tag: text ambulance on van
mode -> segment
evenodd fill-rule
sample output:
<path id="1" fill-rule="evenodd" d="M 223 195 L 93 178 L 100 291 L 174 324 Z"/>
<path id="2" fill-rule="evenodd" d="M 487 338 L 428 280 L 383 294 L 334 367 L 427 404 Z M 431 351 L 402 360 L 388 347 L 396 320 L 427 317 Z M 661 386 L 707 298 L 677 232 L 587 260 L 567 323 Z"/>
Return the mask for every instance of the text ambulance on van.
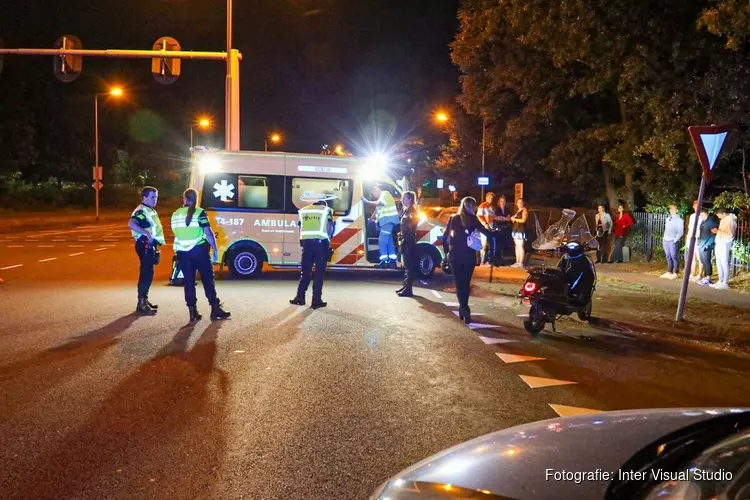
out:
<path id="1" fill-rule="evenodd" d="M 264 261 L 274 268 L 300 267 L 301 251 L 297 221 L 299 209 L 323 198 L 334 211 L 335 231 L 331 243 L 333 254 L 329 268 L 371 269 L 379 262 L 378 241 L 378 227 L 370 220 L 374 207 L 363 205 L 360 196 L 370 197 L 370 191 L 375 184 L 391 192 L 396 200 L 400 200 L 402 190 L 390 174 L 360 158 L 276 153 L 208 151 L 194 152 L 190 183 L 200 194 L 199 205 L 207 211 L 217 236 L 221 262 L 228 266 L 233 274 L 244 277 L 257 277 L 262 271 Z M 420 220 L 418 228 L 418 252 L 422 279 L 430 278 L 443 259 L 442 238 L 445 224 L 434 219 Z"/>

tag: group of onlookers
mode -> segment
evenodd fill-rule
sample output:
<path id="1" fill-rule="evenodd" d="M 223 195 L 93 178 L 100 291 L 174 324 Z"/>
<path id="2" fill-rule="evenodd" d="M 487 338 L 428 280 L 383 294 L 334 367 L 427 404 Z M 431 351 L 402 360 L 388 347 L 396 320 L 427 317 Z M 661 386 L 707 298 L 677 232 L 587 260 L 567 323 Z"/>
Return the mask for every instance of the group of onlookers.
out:
<path id="1" fill-rule="evenodd" d="M 502 262 L 505 249 L 509 247 L 509 242 L 512 241 L 515 252 L 515 263 L 509 267 L 524 268 L 526 233 L 525 227 L 528 217 L 528 212 L 523 199 L 517 199 L 515 210 L 511 211 L 507 206 L 506 198 L 502 194 L 497 200 L 494 192 L 488 192 L 485 197 L 485 201 L 476 206 L 476 217 L 485 229 L 496 232 L 491 236 L 482 235 L 481 266 L 490 266 L 494 254 L 498 264 Z"/>
<path id="2" fill-rule="evenodd" d="M 689 255 L 689 242 L 695 238 L 694 260 L 690 280 L 717 289 L 728 289 L 729 271 L 731 252 L 737 229 L 737 217 L 721 208 L 715 211 L 715 217 L 705 211 L 701 211 L 697 227 L 695 221 L 698 204 L 696 199 L 693 204 L 693 213 L 689 216 L 686 233 L 684 220 L 679 214 L 677 205 L 673 204 L 669 206 L 669 214 L 666 219 L 662 242 L 667 262 L 667 270 L 660 278 L 674 280 L 678 278 L 680 263 L 680 249 L 685 235 L 684 256 L 687 263 Z M 595 222 L 599 247 L 597 251 L 597 263 L 623 263 L 623 246 L 634 220 L 626 210 L 624 204 L 620 204 L 614 219 L 608 214 L 603 204 L 598 206 Z M 718 270 L 718 281 L 714 283 L 712 279 L 714 257 Z M 614 244 L 608 259 L 608 252 L 612 241 L 614 235 Z"/>

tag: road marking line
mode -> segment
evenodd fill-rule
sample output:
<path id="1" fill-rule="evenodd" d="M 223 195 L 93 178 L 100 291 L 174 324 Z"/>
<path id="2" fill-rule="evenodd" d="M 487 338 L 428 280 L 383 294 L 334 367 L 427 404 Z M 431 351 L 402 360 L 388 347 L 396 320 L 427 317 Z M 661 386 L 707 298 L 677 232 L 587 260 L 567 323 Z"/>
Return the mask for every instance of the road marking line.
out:
<path id="1" fill-rule="evenodd" d="M 459 307 L 459 303 L 453 302 L 444 302 L 444 305 L 448 307 Z"/>
<path id="2" fill-rule="evenodd" d="M 8 245 L 7 248 L 22 248 L 25 246 L 23 245 Z"/>
<path id="3" fill-rule="evenodd" d="M 84 252 L 79 252 L 77 253 L 69 254 L 70 257 L 76 256 L 84 254 Z"/>
<path id="4" fill-rule="evenodd" d="M 18 236 L 8 236 L 7 239 L 12 240 L 20 239 L 20 237 Z"/>
<path id="5" fill-rule="evenodd" d="M 434 290 L 431 290 L 432 294 L 437 298 L 442 298 L 441 294 Z"/>
<path id="6" fill-rule="evenodd" d="M 478 323 L 472 322 L 466 326 L 473 330 L 478 329 L 484 329 L 501 328 L 501 326 L 500 325 L 488 324 Z"/>
<path id="7" fill-rule="evenodd" d="M 70 245 L 68 245 L 68 247 L 73 248 L 80 248 L 84 247 L 84 245 L 72 244 Z"/>
<path id="8" fill-rule="evenodd" d="M 24 264 L 19 264 L 17 265 L 13 265 L 0 268 L 0 270 L 7 270 L 16 268 L 24 266 L 22 265 Z"/>
<path id="9" fill-rule="evenodd" d="M 56 260 L 59 258 L 57 257 L 53 257 L 51 258 L 50 258 L 38 260 L 39 263 L 47 262 L 51 261 Z"/>
<path id="10" fill-rule="evenodd" d="M 2 242 L 6 243 L 12 241 L 9 239 L 0 239 L 0 242 Z"/>
<path id="11" fill-rule="evenodd" d="M 50 241 L 57 242 L 63 242 L 67 240 L 63 238 L 64 239 L 53 239 Z"/>
<path id="12" fill-rule="evenodd" d="M 488 344 L 502 344 L 516 342 L 515 340 L 504 339 L 481 336 L 477 336 L 483 343 Z"/>
<path id="13" fill-rule="evenodd" d="M 103 244 L 102 247 L 114 247 L 117 245 L 113 244 Z"/>
<path id="14" fill-rule="evenodd" d="M 517 355 L 502 353 L 496 353 L 497 356 L 506 364 L 510 363 L 514 363 L 534 361 L 539 361 L 544 360 L 547 358 L 535 357 L 531 356 Z"/>
<path id="15" fill-rule="evenodd" d="M 539 388 L 555 386 L 568 385 L 572 385 L 577 384 L 577 382 L 548 378 L 530 376 L 520 375 L 519 376 L 531 389 Z"/>
<path id="16" fill-rule="evenodd" d="M 596 410 L 578 407 L 569 406 L 553 404 L 547 404 L 561 417 L 565 417 L 581 415 L 601 413 L 601 410 Z"/>
<path id="17" fill-rule="evenodd" d="M 39 245 L 36 247 L 41 248 L 54 248 L 54 245 Z"/>
<path id="18" fill-rule="evenodd" d="M 472 313 L 471 316 L 485 316 L 485 314 L 483 313 Z M 453 313 L 457 316 L 461 313 L 458 311 L 453 311 Z"/>
<path id="19" fill-rule="evenodd" d="M 98 248 L 94 250 L 96 252 L 105 250 L 108 248 Z"/>

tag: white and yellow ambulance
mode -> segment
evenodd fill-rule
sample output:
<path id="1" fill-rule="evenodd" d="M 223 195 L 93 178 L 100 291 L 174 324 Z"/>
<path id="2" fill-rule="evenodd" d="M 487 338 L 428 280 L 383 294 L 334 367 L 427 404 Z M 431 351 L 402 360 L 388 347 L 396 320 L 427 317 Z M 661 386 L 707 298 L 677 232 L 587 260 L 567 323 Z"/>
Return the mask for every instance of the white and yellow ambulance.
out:
<path id="1" fill-rule="evenodd" d="M 335 229 L 331 242 L 333 254 L 328 267 L 335 269 L 374 269 L 379 260 L 377 226 L 371 219 L 374 208 L 362 203 L 360 196 L 370 197 L 370 191 L 375 184 L 391 192 L 396 200 L 400 200 L 405 180 L 397 181 L 385 168 L 361 158 L 281 153 L 206 151 L 194 151 L 189 185 L 199 191 L 199 205 L 207 211 L 217 237 L 221 261 L 235 276 L 256 277 L 263 271 L 264 263 L 272 268 L 298 268 L 301 257 L 298 223 L 298 209 L 318 200 L 325 200 L 334 213 Z M 442 238 L 445 224 L 435 219 L 422 217 L 418 229 L 418 249 L 421 274 L 423 279 L 430 278 L 443 259 Z"/>

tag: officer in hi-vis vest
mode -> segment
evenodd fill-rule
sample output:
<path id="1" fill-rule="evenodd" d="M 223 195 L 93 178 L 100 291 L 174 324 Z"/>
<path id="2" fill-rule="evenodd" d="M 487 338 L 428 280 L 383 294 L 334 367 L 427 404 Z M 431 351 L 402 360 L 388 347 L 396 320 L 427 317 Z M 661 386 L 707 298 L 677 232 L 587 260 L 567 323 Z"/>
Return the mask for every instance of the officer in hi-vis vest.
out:
<path id="1" fill-rule="evenodd" d="M 387 267 L 396 268 L 396 261 L 398 257 L 393 234 L 394 230 L 399 223 L 399 213 L 394 199 L 391 193 L 383 189 L 376 184 L 372 189 L 371 193 L 377 200 L 372 202 L 362 195 L 361 199 L 364 204 L 376 207 L 375 214 L 375 219 L 380 231 L 378 241 L 380 258 L 379 267 Z"/>
<path id="2" fill-rule="evenodd" d="M 184 206 L 173 213 L 171 219 L 171 227 L 175 236 L 173 246 L 184 275 L 184 292 L 185 300 L 189 310 L 190 322 L 196 322 L 202 318 L 197 309 L 196 286 L 196 271 L 200 273 L 205 294 L 211 306 L 210 316 L 212 320 L 222 320 L 228 318 L 231 314 L 222 309 L 216 292 L 212 260 L 209 253 L 209 243 L 213 250 L 213 262 L 218 262 L 218 248 L 206 212 L 196 204 L 198 195 L 196 189 L 188 189 L 183 194 Z"/>
<path id="3" fill-rule="evenodd" d="M 316 203 L 302 208 L 299 211 L 300 243 L 302 247 L 301 274 L 296 297 L 288 302 L 295 305 L 305 305 L 305 297 L 311 278 L 313 264 L 315 264 L 315 272 L 313 284 L 312 309 L 326 307 L 327 303 L 322 301 L 322 290 L 325 272 L 329 256 L 330 239 L 334 230 L 332 210 L 326 205 L 325 201 L 317 201 Z"/>
<path id="4" fill-rule="evenodd" d="M 141 196 L 141 202 L 132 213 L 128 225 L 135 240 L 135 250 L 140 260 L 140 269 L 138 283 L 138 300 L 136 313 L 140 315 L 155 315 L 158 305 L 148 302 L 148 295 L 154 276 L 154 266 L 158 264 L 160 254 L 157 246 L 165 244 L 163 229 L 157 213 L 154 208 L 158 199 L 158 190 L 152 186 L 147 186 L 142 189 Z"/>

